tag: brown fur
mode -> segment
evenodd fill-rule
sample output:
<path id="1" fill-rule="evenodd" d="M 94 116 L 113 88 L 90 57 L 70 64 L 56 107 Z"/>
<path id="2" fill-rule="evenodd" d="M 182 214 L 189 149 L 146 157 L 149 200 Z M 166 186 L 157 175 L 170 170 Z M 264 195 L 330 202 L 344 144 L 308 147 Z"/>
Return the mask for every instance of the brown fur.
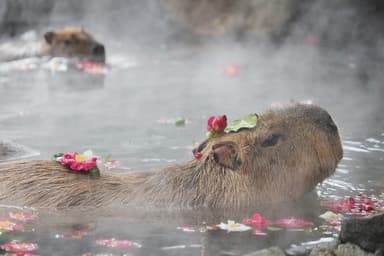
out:
<path id="1" fill-rule="evenodd" d="M 0 164 L 0 201 L 13 204 L 42 207 L 59 207 L 88 206 L 95 207 L 132 205 L 139 206 L 158 206 L 180 208 L 233 208 L 254 207 L 298 198 L 315 187 L 320 182 L 333 173 L 342 156 L 342 150 L 337 128 L 326 111 L 314 106 L 297 105 L 283 110 L 269 111 L 260 116 L 257 127 L 214 137 L 201 147 L 203 155 L 201 159 L 159 170 L 135 172 L 129 172 L 124 174 L 102 173 L 98 179 L 85 175 L 68 173 L 67 169 L 55 162 L 41 160 L 4 163 Z"/>
<path id="2" fill-rule="evenodd" d="M 44 36 L 45 40 L 45 46 L 42 53 L 52 56 L 65 57 L 73 57 L 90 60 L 101 62 L 105 62 L 105 51 L 104 46 L 95 40 L 92 35 L 91 35 L 81 28 L 72 27 L 68 27 L 58 31 L 52 31 L 46 32 Z"/>
<path id="3" fill-rule="evenodd" d="M 56 31 L 49 31 L 44 34 L 44 42 L 27 43 L 23 42 L 22 44 L 12 43 L 8 43 L 0 44 L 0 61 L 3 62 L 12 61 L 30 57 L 41 57 L 43 56 L 58 57 L 78 58 L 77 59 L 93 61 L 103 63 L 105 62 L 105 50 L 104 46 L 93 38 L 94 37 L 81 28 L 71 27 Z"/>

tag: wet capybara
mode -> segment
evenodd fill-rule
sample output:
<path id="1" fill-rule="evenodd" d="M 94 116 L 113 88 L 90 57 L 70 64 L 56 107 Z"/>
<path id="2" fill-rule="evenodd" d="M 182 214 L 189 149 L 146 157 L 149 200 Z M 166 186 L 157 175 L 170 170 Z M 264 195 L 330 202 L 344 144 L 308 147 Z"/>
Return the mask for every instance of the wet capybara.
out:
<path id="1" fill-rule="evenodd" d="M 67 169 L 55 161 L 41 160 L 1 163 L 0 168 L 0 203 L 42 207 L 80 207 L 129 206 L 162 207 L 182 209 L 193 208 L 230 208 L 235 209 L 260 206 L 299 198 L 333 173 L 343 154 L 337 127 L 327 112 L 319 107 L 307 105 L 296 105 L 283 109 L 267 111 L 260 116 L 256 127 L 251 129 L 243 129 L 238 132 L 218 135 L 208 140 L 197 149 L 203 153 L 201 158 L 159 170 L 118 173 L 102 172 L 100 177 L 96 178 L 85 175 L 68 173 Z"/>
<path id="2" fill-rule="evenodd" d="M 73 27 L 69 27 L 55 31 L 49 31 L 45 33 L 43 42 L 32 42 L 28 43 L 24 42 L 22 44 L 14 42 L 15 43 L 5 43 L 0 45 L 0 61 L 3 62 L 11 61 L 31 57 L 43 57 L 41 56 L 58 57 L 75 58 L 80 60 L 91 61 L 102 63 L 104 63 L 106 58 L 105 48 L 104 45 L 95 40 L 93 36 L 81 28 Z"/>
<path id="3" fill-rule="evenodd" d="M 72 27 L 68 27 L 58 31 L 49 31 L 44 34 L 45 44 L 43 48 L 43 54 L 46 55 L 60 57 L 72 57 L 82 59 L 90 60 L 105 63 L 105 50 L 104 45 L 95 40 L 92 35 L 91 35 L 81 28 Z"/>

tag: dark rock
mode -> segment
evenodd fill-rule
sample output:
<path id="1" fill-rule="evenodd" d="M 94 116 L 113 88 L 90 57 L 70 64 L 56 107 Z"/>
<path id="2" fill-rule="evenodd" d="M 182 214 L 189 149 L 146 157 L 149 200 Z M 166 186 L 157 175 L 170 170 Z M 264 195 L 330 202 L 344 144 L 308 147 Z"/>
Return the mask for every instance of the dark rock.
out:
<path id="1" fill-rule="evenodd" d="M 356 245 L 355 245 L 349 243 L 345 244 L 341 244 L 336 247 L 338 248 L 325 248 L 317 247 L 319 248 L 314 248 L 309 255 L 310 256 L 374 256 L 374 254 L 366 252 L 361 249 Z"/>
<path id="2" fill-rule="evenodd" d="M 345 220 L 342 224 L 342 228 L 339 237 L 340 243 L 350 243 L 358 245 L 361 248 L 369 252 L 382 252 L 378 255 L 384 255 L 384 214 L 361 218 L 353 218 Z"/>
<path id="3" fill-rule="evenodd" d="M 22 145 L 7 141 L 0 141 L 0 162 L 5 161 L 14 160 L 38 155 L 39 153 Z"/>

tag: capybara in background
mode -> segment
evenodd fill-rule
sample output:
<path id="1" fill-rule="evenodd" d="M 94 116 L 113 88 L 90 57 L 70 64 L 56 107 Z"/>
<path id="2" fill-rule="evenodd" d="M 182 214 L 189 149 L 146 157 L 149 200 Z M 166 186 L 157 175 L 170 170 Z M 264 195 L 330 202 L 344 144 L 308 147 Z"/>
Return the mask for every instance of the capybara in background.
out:
<path id="1" fill-rule="evenodd" d="M 66 57 L 72 57 L 82 59 L 90 60 L 105 63 L 105 49 L 103 45 L 95 40 L 92 35 L 91 35 L 81 28 L 72 27 L 68 27 L 58 31 L 50 31 L 45 33 L 44 36 L 46 45 L 43 50 L 43 54 L 51 56 Z"/>
<path id="2" fill-rule="evenodd" d="M 125 206 L 163 207 L 180 209 L 195 208 L 209 208 L 213 209 L 228 208 L 235 209 L 260 206 L 299 198 L 333 173 L 343 154 L 337 127 L 327 112 L 320 107 L 308 105 L 295 105 L 283 109 L 267 111 L 260 116 L 256 127 L 251 129 L 243 129 L 237 132 L 218 135 L 208 140 L 199 147 L 203 157 L 160 170 L 119 173 L 102 172 L 100 177 L 92 178 L 88 175 L 75 174 L 69 173 L 67 169 L 55 161 L 40 160 L 0 163 L 0 202 L 15 205 L 42 207 L 84 207 Z"/>
<path id="3" fill-rule="evenodd" d="M 58 57 L 77 58 L 75 59 L 104 63 L 106 58 L 105 48 L 104 45 L 95 40 L 93 36 L 81 28 L 73 27 L 69 27 L 56 31 L 49 31 L 44 34 L 44 42 L 42 43 L 27 45 L 22 45 L 7 43 L 0 45 L 0 60 L 4 62 L 30 57 L 39 57 L 43 56 Z"/>

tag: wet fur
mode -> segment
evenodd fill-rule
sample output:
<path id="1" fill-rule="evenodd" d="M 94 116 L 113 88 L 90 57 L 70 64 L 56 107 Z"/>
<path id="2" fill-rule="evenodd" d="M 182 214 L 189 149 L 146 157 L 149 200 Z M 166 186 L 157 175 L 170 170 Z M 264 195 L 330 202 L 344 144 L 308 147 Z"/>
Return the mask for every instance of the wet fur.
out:
<path id="1" fill-rule="evenodd" d="M 12 43 L 8 43 L 0 45 L 0 60 L 3 62 L 12 61 L 30 57 L 41 57 L 45 56 L 54 57 L 61 57 L 76 58 L 86 60 L 91 60 L 101 62 L 105 62 L 105 51 L 97 54 L 93 52 L 94 47 L 98 45 L 104 49 L 103 45 L 94 39 L 94 37 L 83 29 L 75 27 L 68 27 L 63 29 L 55 31 L 49 31 L 44 34 L 43 42 L 19 45 Z"/>
<path id="2" fill-rule="evenodd" d="M 93 178 L 87 175 L 71 173 L 57 162 L 42 160 L 4 163 L 0 164 L 0 202 L 12 204 L 42 207 L 63 207 L 88 206 L 92 207 L 117 206 L 127 206 L 131 205 L 148 207 L 195 208 L 232 208 L 255 207 L 299 198 L 333 173 L 342 156 L 342 149 L 337 129 L 327 112 L 317 107 L 299 105 L 281 110 L 267 112 L 261 115 L 256 128 L 218 136 L 208 141 L 200 148 L 203 154 L 202 158 L 159 170 L 132 172 L 122 174 L 103 172 L 100 178 Z M 242 164 L 230 168 L 215 158 L 213 150 L 217 144 L 223 145 L 236 143 L 238 150 L 235 155 Z M 270 146 L 265 146 L 271 134 L 279 134 L 279 140 Z"/>

